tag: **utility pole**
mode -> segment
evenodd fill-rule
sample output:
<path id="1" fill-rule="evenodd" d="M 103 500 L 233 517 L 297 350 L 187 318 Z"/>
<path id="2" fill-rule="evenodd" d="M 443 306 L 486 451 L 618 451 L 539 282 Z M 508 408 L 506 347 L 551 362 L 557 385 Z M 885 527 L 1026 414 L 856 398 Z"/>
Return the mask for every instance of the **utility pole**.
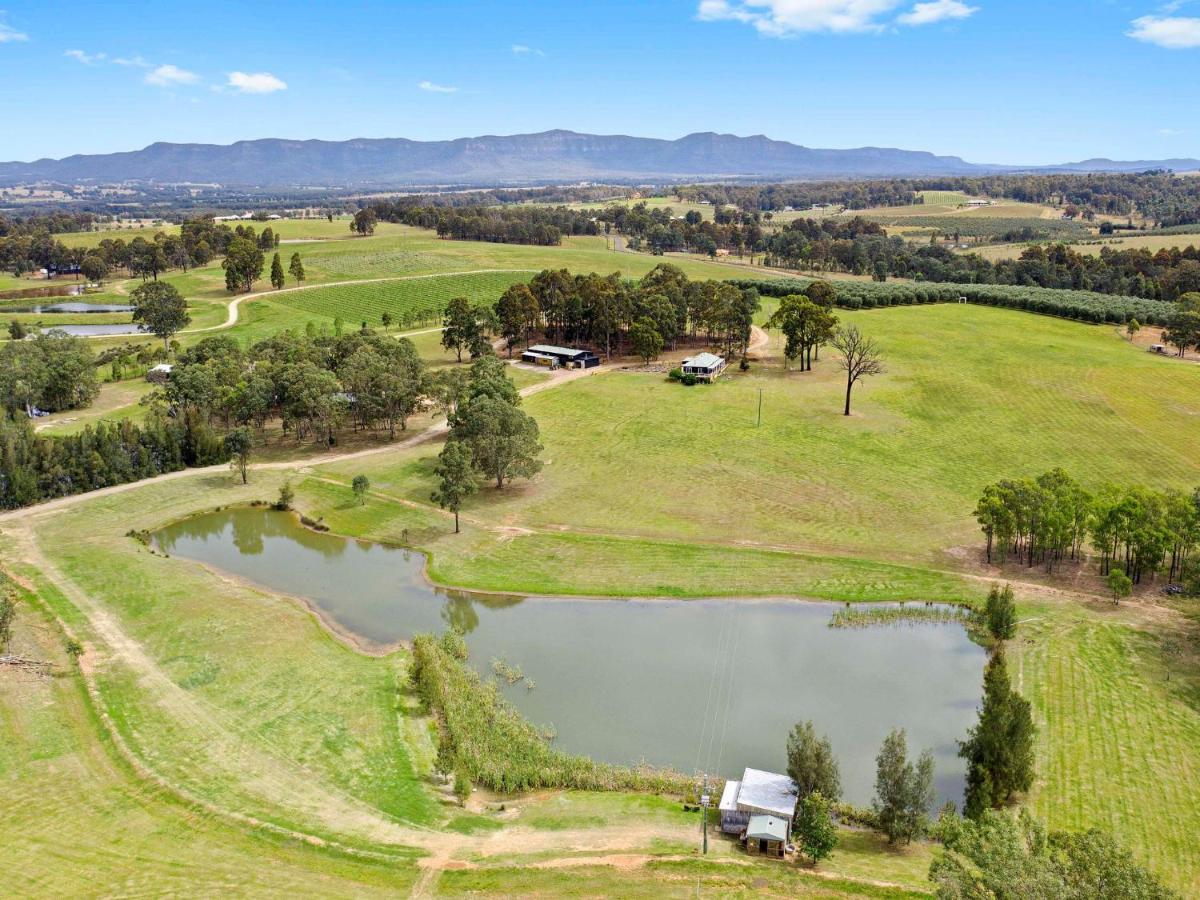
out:
<path id="1" fill-rule="evenodd" d="M 756 427 L 760 427 L 762 419 L 762 388 L 758 388 L 758 410 Z"/>
<path id="2" fill-rule="evenodd" d="M 703 846 L 703 854 L 706 855 L 708 850 L 707 827 L 707 812 L 710 802 L 707 785 L 707 776 L 705 772 L 703 783 L 703 787 L 700 801 L 702 842 Z"/>

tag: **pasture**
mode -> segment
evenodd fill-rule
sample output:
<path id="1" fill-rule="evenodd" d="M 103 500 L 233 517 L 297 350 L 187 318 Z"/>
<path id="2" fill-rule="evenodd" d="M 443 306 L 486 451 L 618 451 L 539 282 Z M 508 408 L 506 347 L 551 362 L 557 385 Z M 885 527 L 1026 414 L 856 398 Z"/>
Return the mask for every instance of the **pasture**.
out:
<path id="1" fill-rule="evenodd" d="M 709 387 L 682 388 L 658 375 L 617 373 L 578 381 L 527 399 L 526 407 L 541 422 L 548 463 L 534 488 L 485 493 L 471 502 L 492 518 L 532 527 L 577 531 L 581 542 L 597 532 L 644 539 L 707 543 L 758 547 L 850 556 L 920 566 L 952 567 L 951 548 L 977 548 L 981 541 L 971 513 L 981 487 L 1001 477 L 1035 475 L 1058 464 L 1093 487 L 1107 480 L 1186 488 L 1200 485 L 1200 468 L 1185 424 L 1200 413 L 1200 369 L 1151 355 L 1121 339 L 1115 330 L 1002 309 L 948 304 L 837 313 L 879 341 L 889 372 L 856 387 L 853 417 L 842 417 L 843 374 L 825 354 L 813 373 L 784 373 L 777 337 L 772 340 L 770 361 Z M 373 475 L 415 501 L 429 492 L 425 471 L 408 459 L 372 460 Z M 759 390 L 763 397 L 763 426 L 755 426 Z M 660 577 L 676 578 L 667 559 Z M 586 573 L 576 562 L 571 577 Z"/>

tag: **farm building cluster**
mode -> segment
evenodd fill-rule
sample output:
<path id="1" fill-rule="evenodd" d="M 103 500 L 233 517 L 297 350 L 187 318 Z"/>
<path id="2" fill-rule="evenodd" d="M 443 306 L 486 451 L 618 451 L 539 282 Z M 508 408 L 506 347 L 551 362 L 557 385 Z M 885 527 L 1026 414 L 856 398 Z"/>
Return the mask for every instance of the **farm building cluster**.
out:
<path id="1" fill-rule="evenodd" d="M 741 780 L 726 781 L 719 805 L 721 832 L 738 837 L 745 845 L 747 852 L 781 858 L 788 852 L 788 838 L 798 797 L 798 791 L 795 783 L 789 776 L 746 767 Z"/>
<path id="2" fill-rule="evenodd" d="M 562 347 L 553 345 L 539 344 L 528 347 L 521 355 L 521 361 L 531 364 L 542 366 L 553 369 L 562 368 L 591 368 L 599 365 L 600 359 L 596 353 L 583 349 Z"/>

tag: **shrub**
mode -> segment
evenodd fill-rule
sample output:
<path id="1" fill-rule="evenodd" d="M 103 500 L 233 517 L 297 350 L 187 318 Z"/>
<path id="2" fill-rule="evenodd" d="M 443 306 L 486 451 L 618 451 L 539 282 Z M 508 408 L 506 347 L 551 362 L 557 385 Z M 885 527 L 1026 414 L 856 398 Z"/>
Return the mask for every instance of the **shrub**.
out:
<path id="1" fill-rule="evenodd" d="M 683 377 L 682 369 L 677 367 L 670 370 L 668 374 L 668 378 L 673 381 L 680 381 Z"/>
<path id="2" fill-rule="evenodd" d="M 688 386 L 692 386 L 698 383 L 698 379 L 693 373 L 686 373 L 681 379 L 681 383 Z"/>
<path id="3" fill-rule="evenodd" d="M 285 511 L 290 510 L 294 497 L 294 490 L 289 482 L 285 482 L 280 488 L 279 495 L 277 501 L 273 504 L 273 508 L 279 511 Z"/>

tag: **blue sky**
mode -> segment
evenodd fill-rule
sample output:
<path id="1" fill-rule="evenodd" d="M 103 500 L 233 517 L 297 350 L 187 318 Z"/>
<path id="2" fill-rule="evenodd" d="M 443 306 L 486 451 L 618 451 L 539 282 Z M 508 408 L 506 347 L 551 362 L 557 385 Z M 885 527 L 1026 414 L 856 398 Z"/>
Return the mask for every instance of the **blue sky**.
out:
<path id="1" fill-rule="evenodd" d="M 672 138 L 697 130 L 766 135 L 815 147 L 894 146 L 960 155 L 975 162 L 1048 163 L 1100 156 L 1129 159 L 1200 155 L 1196 89 L 1200 81 L 1200 0 L 1157 2 L 1090 0 L 717 0 L 573 2 L 302 3 L 24 2 L 0 0 L 0 160 L 136 149 L 157 140 L 224 143 L 259 137 L 317 138 L 398 137 L 433 139 L 560 128 Z"/>

